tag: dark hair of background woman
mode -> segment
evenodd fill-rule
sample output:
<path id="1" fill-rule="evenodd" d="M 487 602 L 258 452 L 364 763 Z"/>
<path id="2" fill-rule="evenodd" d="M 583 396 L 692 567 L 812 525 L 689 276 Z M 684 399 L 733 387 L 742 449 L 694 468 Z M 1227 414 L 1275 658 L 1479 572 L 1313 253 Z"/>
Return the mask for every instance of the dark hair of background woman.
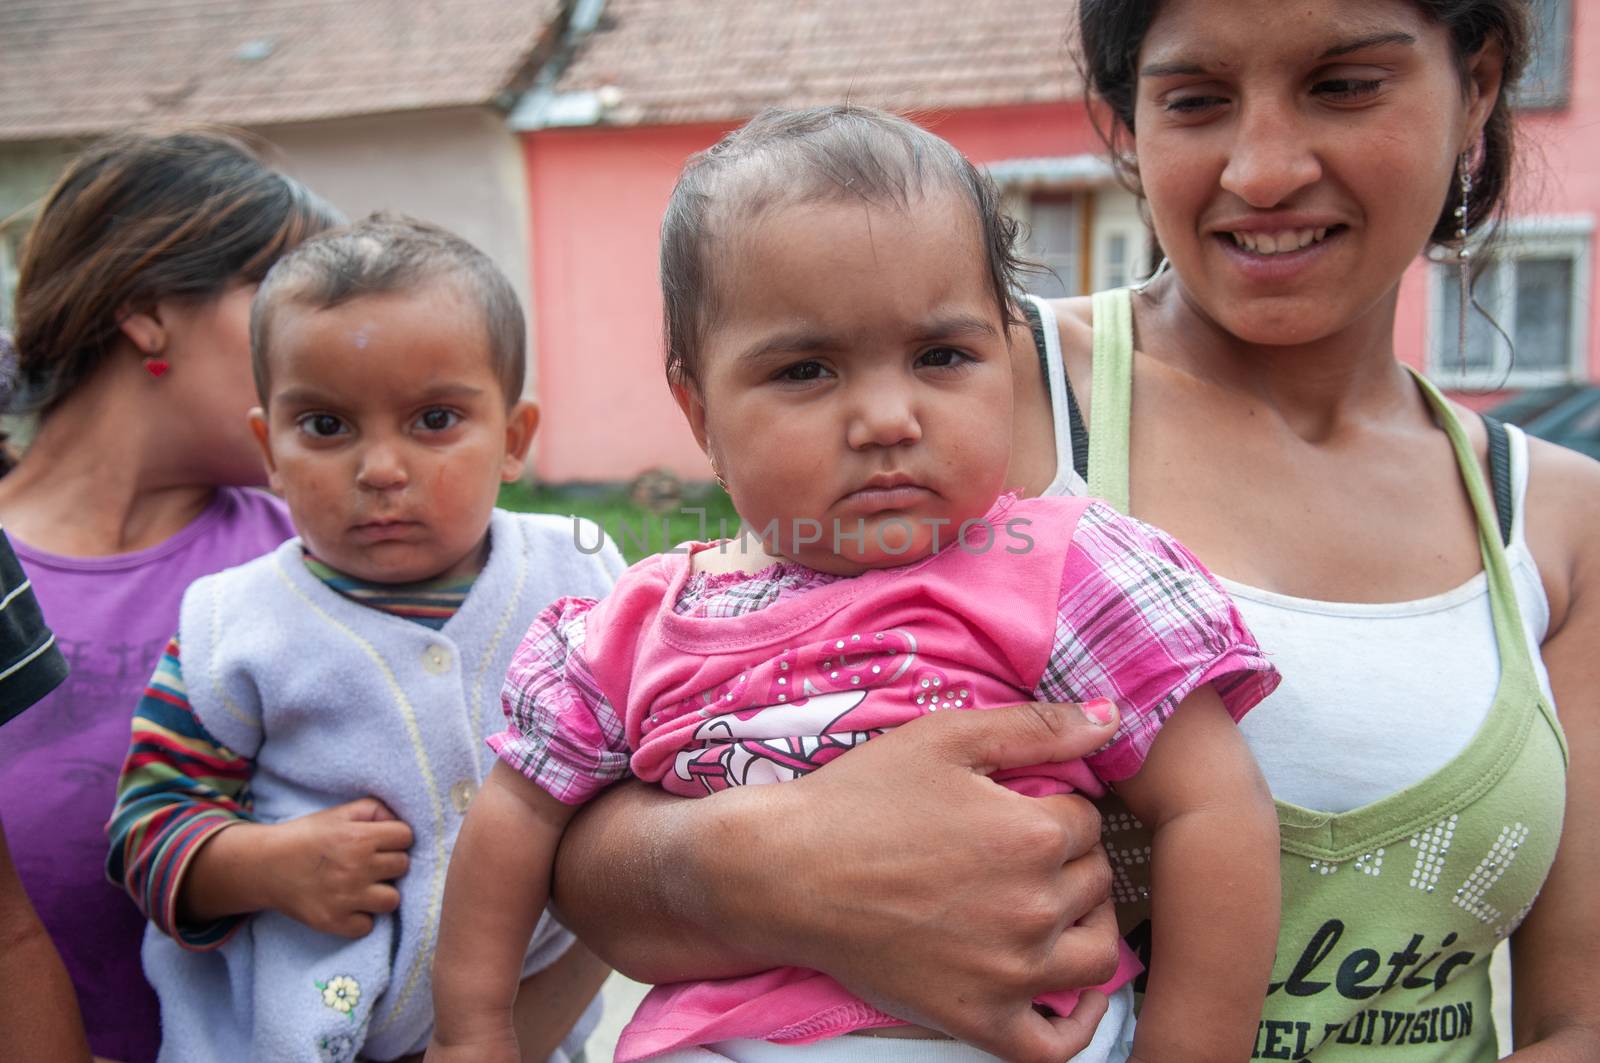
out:
<path id="1" fill-rule="evenodd" d="M 187 127 L 167 130 L 133 130 L 106 137 L 75 157 L 50 191 L 22 249 L 15 309 L 17 366 L 7 413 L 48 412 L 67 394 L 94 373 L 113 346 L 124 314 L 144 310 L 165 299 L 209 300 L 234 283 L 258 283 L 278 256 L 308 236 L 341 221 L 338 213 L 292 179 L 265 166 L 241 135 L 224 129 Z"/>

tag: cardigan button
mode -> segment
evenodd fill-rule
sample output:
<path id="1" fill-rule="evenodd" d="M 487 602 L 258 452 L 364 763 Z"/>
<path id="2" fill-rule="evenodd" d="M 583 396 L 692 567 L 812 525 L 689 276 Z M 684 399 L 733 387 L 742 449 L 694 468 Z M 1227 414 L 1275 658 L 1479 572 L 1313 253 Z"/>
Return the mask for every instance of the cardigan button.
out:
<path id="1" fill-rule="evenodd" d="M 449 671 L 451 666 L 451 660 L 449 652 L 443 647 L 438 645 L 430 645 L 423 655 L 423 666 L 430 674 L 441 675 Z"/>
<path id="2" fill-rule="evenodd" d="M 473 780 L 464 779 L 455 783 L 450 790 L 450 797 L 452 805 L 458 814 L 465 814 L 477 790 L 477 785 Z"/>

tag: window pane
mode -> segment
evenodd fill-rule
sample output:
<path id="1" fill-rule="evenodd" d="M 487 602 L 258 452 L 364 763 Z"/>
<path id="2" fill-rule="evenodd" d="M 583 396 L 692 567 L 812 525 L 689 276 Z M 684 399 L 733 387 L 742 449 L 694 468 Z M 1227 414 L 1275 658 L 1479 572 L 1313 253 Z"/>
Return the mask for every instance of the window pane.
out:
<path id="1" fill-rule="evenodd" d="M 1500 327 L 1509 330 L 1509 323 L 1504 321 L 1500 295 L 1500 263 L 1494 263 L 1487 267 L 1475 282 L 1467 323 L 1467 348 L 1464 359 L 1460 350 L 1459 329 L 1460 296 L 1457 266 L 1445 265 L 1440 267 L 1441 314 L 1439 321 L 1440 334 L 1437 339 L 1438 368 L 1446 372 L 1473 375 L 1498 371 L 1503 372 L 1509 356 L 1509 348 L 1490 318 L 1500 322 Z"/>
<path id="2" fill-rule="evenodd" d="M 1516 91 L 1517 103 L 1535 106 L 1565 103 L 1569 93 L 1568 59 L 1571 45 L 1571 0 L 1533 0 L 1531 5 L 1533 37 L 1529 64 Z"/>
<path id="3" fill-rule="evenodd" d="M 1106 288 L 1111 289 L 1127 286 L 1131 279 L 1128 261 L 1128 240 L 1125 235 L 1118 233 L 1108 237 L 1105 249 L 1106 257 L 1105 269 L 1106 273 Z"/>
<path id="4" fill-rule="evenodd" d="M 1572 364 L 1572 335 L 1573 261 L 1566 257 L 1539 257 L 1519 260 L 1516 265 L 1516 325 L 1514 330 L 1517 369 L 1562 369 Z"/>
<path id="5" fill-rule="evenodd" d="M 1032 293 L 1052 298 L 1078 294 L 1080 289 L 1078 253 L 1079 247 L 1079 229 L 1078 206 L 1075 200 L 1063 198 L 1035 199 L 1031 204 L 1028 253 L 1030 257 L 1051 269 L 1055 274 L 1034 275 L 1027 278 L 1027 288 Z"/>

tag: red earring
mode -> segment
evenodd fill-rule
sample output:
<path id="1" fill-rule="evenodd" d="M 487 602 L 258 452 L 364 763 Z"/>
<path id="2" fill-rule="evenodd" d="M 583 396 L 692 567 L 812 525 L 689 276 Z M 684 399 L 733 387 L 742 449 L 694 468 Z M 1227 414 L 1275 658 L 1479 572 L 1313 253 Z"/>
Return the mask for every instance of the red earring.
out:
<path id="1" fill-rule="evenodd" d="M 153 377 L 158 378 L 167 372 L 170 367 L 169 363 L 163 359 L 155 357 L 149 357 L 144 362 L 144 367 L 149 374 Z"/>

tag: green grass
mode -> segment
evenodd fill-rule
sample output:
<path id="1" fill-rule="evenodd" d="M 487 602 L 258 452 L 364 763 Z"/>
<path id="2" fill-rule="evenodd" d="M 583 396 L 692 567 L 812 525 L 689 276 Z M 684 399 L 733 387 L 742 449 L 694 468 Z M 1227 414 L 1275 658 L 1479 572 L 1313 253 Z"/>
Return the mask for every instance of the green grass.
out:
<path id="1" fill-rule="evenodd" d="M 503 486 L 498 504 L 507 510 L 572 515 L 594 521 L 615 541 L 630 564 L 687 540 L 712 539 L 736 535 L 740 522 L 726 494 L 713 486 L 709 490 L 690 487 L 681 503 L 665 514 L 654 513 L 632 501 L 626 487 L 531 487 L 521 482 Z M 704 527 L 699 513 L 685 510 L 705 510 Z M 582 545 L 592 548 L 592 543 L 585 539 Z"/>

